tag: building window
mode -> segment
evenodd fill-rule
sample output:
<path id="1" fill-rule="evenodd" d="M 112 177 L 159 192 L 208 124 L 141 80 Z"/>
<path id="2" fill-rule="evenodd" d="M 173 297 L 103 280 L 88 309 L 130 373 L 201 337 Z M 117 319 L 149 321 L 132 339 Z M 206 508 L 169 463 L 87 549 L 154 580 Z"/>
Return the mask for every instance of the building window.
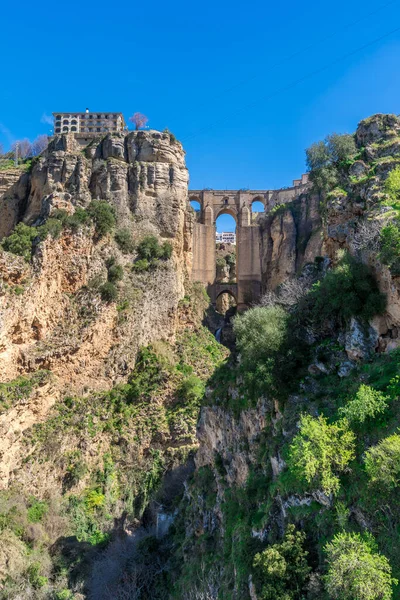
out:
<path id="1" fill-rule="evenodd" d="M 71 129 L 71 131 L 76 132 L 77 130 L 76 126 L 72 126 Z"/>
<path id="2" fill-rule="evenodd" d="M 55 133 L 60 133 L 60 127 L 58 127 L 55 129 Z"/>
<path id="3" fill-rule="evenodd" d="M 101 130 L 101 128 L 99 127 L 97 127 L 97 131 L 100 132 Z"/>
<path id="4" fill-rule="evenodd" d="M 61 115 L 57 115 L 56 118 L 57 120 L 61 119 Z"/>
<path id="5" fill-rule="evenodd" d="M 68 125 L 68 120 L 66 119 L 64 119 L 63 123 L 64 125 Z"/>
<path id="6" fill-rule="evenodd" d="M 77 125 L 77 120 L 75 119 L 74 118 L 71 122 L 72 125 Z"/>
<path id="7" fill-rule="evenodd" d="M 63 132 L 68 132 L 68 127 L 66 126 L 63 127 Z"/>

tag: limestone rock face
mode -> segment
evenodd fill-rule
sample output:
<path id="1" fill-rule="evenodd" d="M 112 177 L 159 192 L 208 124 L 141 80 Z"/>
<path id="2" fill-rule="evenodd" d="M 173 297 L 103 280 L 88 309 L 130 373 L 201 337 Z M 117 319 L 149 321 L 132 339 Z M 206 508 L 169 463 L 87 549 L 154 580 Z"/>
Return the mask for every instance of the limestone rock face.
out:
<path id="1" fill-rule="evenodd" d="M 179 326 L 178 305 L 184 294 L 184 281 L 190 277 L 192 217 L 188 209 L 187 174 L 182 146 L 169 134 L 141 131 L 105 136 L 82 149 L 73 136 L 65 135 L 54 138 L 47 150 L 37 161 L 30 174 L 2 175 L 0 180 L 1 200 L 0 237 L 9 234 L 15 224 L 21 220 L 29 225 L 39 225 L 58 208 L 72 214 L 78 206 L 85 208 L 93 200 L 105 200 L 115 208 L 118 229 L 129 229 L 134 246 L 147 234 L 155 235 L 161 243 L 169 241 L 173 249 L 171 258 L 149 271 L 139 272 L 132 268 L 136 256 L 134 248 L 124 255 L 111 234 L 97 240 L 92 224 L 76 231 L 64 229 L 56 240 L 50 236 L 44 241 L 34 243 L 33 259 L 30 264 L 19 257 L 0 250 L 0 381 L 5 382 L 41 369 L 51 370 L 54 376 L 52 391 L 41 402 L 41 409 L 25 407 L 21 414 L 15 415 L 15 427 L 8 432 L 1 447 L 4 483 L 15 465 L 12 458 L 18 455 L 18 443 L 25 428 L 42 419 L 55 400 L 68 393 L 84 394 L 86 390 L 105 390 L 126 379 L 134 366 L 138 348 L 158 339 L 172 340 Z M 107 281 L 107 259 L 113 257 L 123 268 L 123 280 L 116 283 L 119 294 L 118 303 L 102 301 L 98 286 Z"/>
<path id="2" fill-rule="evenodd" d="M 360 122 L 357 128 L 356 135 L 356 141 L 359 146 L 365 146 L 380 140 L 387 140 L 400 135 L 400 118 L 393 114 L 377 114 Z"/>
<path id="3" fill-rule="evenodd" d="M 30 178 L 28 173 L 21 173 L 20 169 L 12 169 L 0 172 L 0 239 L 9 234 L 17 222 L 20 208 L 28 194 L 29 190 Z"/>
<path id="4" fill-rule="evenodd" d="M 197 432 L 200 447 L 196 457 L 196 468 L 208 465 L 214 467 L 216 455 L 219 454 L 227 474 L 226 479 L 230 485 L 243 486 L 246 482 L 249 472 L 249 465 L 256 458 L 252 456 L 251 449 L 256 447 L 255 441 L 265 427 L 267 408 L 264 402 L 260 400 L 256 409 L 243 410 L 237 420 L 231 412 L 219 407 L 202 407 Z"/>
<path id="5" fill-rule="evenodd" d="M 322 222 L 319 207 L 319 199 L 315 196 L 304 195 L 296 200 L 293 205 L 267 219 L 262 226 L 261 247 L 261 255 L 264 290 L 273 290 L 284 281 L 293 276 L 306 264 L 314 261 L 315 257 L 322 255 Z"/>

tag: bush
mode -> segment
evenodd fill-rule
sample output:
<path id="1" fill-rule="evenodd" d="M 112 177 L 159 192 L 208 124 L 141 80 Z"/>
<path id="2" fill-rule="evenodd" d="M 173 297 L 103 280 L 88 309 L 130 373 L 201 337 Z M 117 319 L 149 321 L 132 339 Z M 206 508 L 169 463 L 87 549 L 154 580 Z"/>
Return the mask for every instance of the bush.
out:
<path id="1" fill-rule="evenodd" d="M 345 420 L 329 425 L 325 417 L 321 415 L 317 418 L 307 415 L 301 415 L 300 430 L 290 446 L 288 466 L 300 480 L 304 480 L 315 488 L 321 487 L 325 493 L 329 494 L 338 492 L 340 485 L 338 474 L 346 470 L 349 463 L 355 456 L 354 447 L 355 437 L 353 432 L 349 430 L 347 421 Z"/>
<path id="2" fill-rule="evenodd" d="M 155 236 L 149 235 L 142 240 L 137 247 L 137 252 L 139 259 L 145 259 L 150 260 L 154 258 L 159 258 L 160 254 L 160 246 L 158 241 Z"/>
<path id="3" fill-rule="evenodd" d="M 132 266 L 133 269 L 139 272 L 143 272 L 148 270 L 150 268 L 151 264 L 148 260 L 149 259 L 140 259 L 136 261 Z"/>
<path id="4" fill-rule="evenodd" d="M 2 241 L 2 246 L 4 250 L 23 257 L 26 261 L 30 261 L 32 255 L 33 241 L 38 235 L 36 228 L 27 226 L 23 223 L 19 223 L 10 235 Z"/>
<path id="5" fill-rule="evenodd" d="M 224 268 L 226 265 L 227 264 L 224 257 L 218 256 L 216 260 L 216 266 L 219 268 Z"/>
<path id="6" fill-rule="evenodd" d="M 271 546 L 262 552 L 255 555 L 253 565 L 256 575 L 257 587 L 261 587 L 261 593 L 257 592 L 257 597 L 261 600 L 274 600 L 278 599 L 293 600 L 304 597 L 306 584 L 311 570 L 307 562 L 308 553 L 304 550 L 305 534 L 295 530 L 294 524 L 289 524 L 286 531 L 282 542 Z"/>
<path id="7" fill-rule="evenodd" d="M 311 292 L 308 296 L 307 302 L 311 307 L 312 318 L 315 323 L 320 323 L 325 320 L 336 319 L 342 323 L 347 322 L 353 317 L 359 317 L 367 322 L 377 314 L 382 314 L 386 306 L 386 296 L 380 293 L 377 283 L 369 267 L 346 254 L 340 261 L 336 268 L 332 269 L 321 281 L 314 285 Z"/>
<path id="8" fill-rule="evenodd" d="M 134 251 L 134 246 L 132 236 L 128 228 L 123 228 L 116 231 L 115 235 L 115 239 L 121 251 L 125 254 L 128 254 Z"/>
<path id="9" fill-rule="evenodd" d="M 77 207 L 72 215 L 67 215 L 63 222 L 65 227 L 69 228 L 74 231 L 76 231 L 84 225 L 88 224 L 89 220 L 89 215 L 87 211 L 83 208 Z"/>
<path id="10" fill-rule="evenodd" d="M 390 172 L 385 182 L 385 190 L 389 197 L 391 201 L 395 203 L 400 200 L 400 166 L 398 166 Z"/>
<path id="11" fill-rule="evenodd" d="M 27 576 L 29 581 L 33 588 L 39 589 L 45 586 L 48 582 L 48 578 L 41 575 L 40 574 L 41 567 L 40 563 L 35 562 L 30 565 L 27 570 Z"/>
<path id="12" fill-rule="evenodd" d="M 116 223 L 115 212 L 112 206 L 108 202 L 99 200 L 93 200 L 88 207 L 87 212 L 94 222 L 97 235 L 100 237 L 102 237 L 111 231 L 114 227 Z"/>
<path id="13" fill-rule="evenodd" d="M 43 225 L 37 228 L 37 233 L 41 240 L 46 239 L 50 234 L 56 240 L 59 236 L 63 227 L 63 223 L 59 219 L 55 218 L 49 218 Z"/>
<path id="14" fill-rule="evenodd" d="M 359 388 L 354 398 L 349 401 L 345 406 L 339 409 L 339 412 L 341 416 L 346 418 L 348 421 L 363 424 L 367 418 L 373 419 L 377 415 L 383 413 L 386 409 L 388 405 L 388 398 L 383 393 L 378 391 L 367 385 L 362 384 Z"/>
<path id="15" fill-rule="evenodd" d="M 122 265 L 114 264 L 109 267 L 108 272 L 108 281 L 112 283 L 115 283 L 122 280 L 123 276 L 123 269 Z"/>
<path id="16" fill-rule="evenodd" d="M 103 301 L 109 303 L 114 302 L 118 297 L 118 291 L 114 284 L 108 281 L 109 282 L 107 282 L 100 286 L 99 290 Z"/>
<path id="17" fill-rule="evenodd" d="M 134 268 L 139 271 L 144 271 L 152 267 L 157 267 L 159 259 L 166 260 L 170 258 L 172 253 L 172 245 L 168 242 L 164 242 L 161 246 L 155 236 L 149 235 L 142 240 L 137 247 L 138 260 L 134 264 Z"/>
<path id="18" fill-rule="evenodd" d="M 48 504 L 44 501 L 39 501 L 32 497 L 30 506 L 28 509 L 28 520 L 32 523 L 36 523 L 40 522 L 48 511 Z"/>
<path id="19" fill-rule="evenodd" d="M 233 321 L 233 326 L 236 337 L 236 343 L 245 364 L 253 365 L 258 362 L 271 363 L 273 358 L 282 346 L 287 334 L 287 325 L 288 315 L 282 308 L 275 306 L 270 307 L 258 307 L 250 309 L 241 315 L 237 315 Z"/>
<path id="20" fill-rule="evenodd" d="M 391 569 L 388 559 L 376 551 L 376 544 L 371 535 L 362 536 L 357 533 L 342 532 L 336 535 L 331 543 L 327 544 L 324 549 L 327 555 L 328 571 L 325 578 L 326 588 L 331 598 L 339 600 L 390 600 L 392 596 L 392 585 L 398 582 L 391 577 Z"/>
<path id="21" fill-rule="evenodd" d="M 400 222 L 397 220 L 391 223 L 382 228 L 380 235 L 381 250 L 379 256 L 381 262 L 389 267 L 393 275 L 400 275 Z"/>
<path id="22" fill-rule="evenodd" d="M 394 434 L 384 439 L 378 444 L 368 449 L 365 455 L 365 468 L 371 483 L 378 484 L 388 489 L 392 489 L 398 486 L 400 481 L 400 435 Z"/>

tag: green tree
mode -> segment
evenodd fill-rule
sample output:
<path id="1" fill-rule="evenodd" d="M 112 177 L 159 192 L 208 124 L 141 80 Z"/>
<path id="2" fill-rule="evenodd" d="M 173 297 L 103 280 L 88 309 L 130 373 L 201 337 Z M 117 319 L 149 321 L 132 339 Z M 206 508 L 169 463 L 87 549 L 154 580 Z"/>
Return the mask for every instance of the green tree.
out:
<path id="1" fill-rule="evenodd" d="M 330 597 L 336 600 L 390 600 L 392 596 L 392 585 L 398 582 L 391 577 L 391 568 L 388 559 L 376 551 L 376 545 L 372 536 L 362 536 L 357 533 L 350 533 L 342 532 L 335 536 L 331 543 L 326 544 L 324 549 L 327 555 L 328 569 L 325 579 L 326 588 Z"/>
<path id="2" fill-rule="evenodd" d="M 23 223 L 19 223 L 14 229 L 11 234 L 2 241 L 2 247 L 7 251 L 23 257 L 26 261 L 30 261 L 32 254 L 33 241 L 38 235 L 37 228 L 27 226 Z"/>
<path id="3" fill-rule="evenodd" d="M 275 306 L 270 307 L 258 307 L 250 309 L 243 314 L 235 317 L 233 325 L 237 346 L 242 355 L 242 359 L 246 364 L 253 365 L 259 362 L 271 362 L 273 358 L 282 346 L 287 334 L 287 327 L 288 315 L 281 307 Z"/>
<path id="4" fill-rule="evenodd" d="M 304 480 L 315 488 L 321 487 L 325 493 L 329 494 L 338 492 L 340 485 L 339 474 L 347 469 L 350 461 L 354 458 L 355 436 L 349 428 L 346 419 L 329 425 L 325 416 L 314 417 L 303 413 L 300 423 L 300 430 L 293 440 L 289 452 L 288 466 L 300 480 Z"/>
<path id="5" fill-rule="evenodd" d="M 373 418 L 377 415 L 383 413 L 386 409 L 388 405 L 388 399 L 382 392 L 378 391 L 367 385 L 362 384 L 359 388 L 354 398 L 348 401 L 347 404 L 339 409 L 339 414 L 343 417 L 347 418 L 350 422 L 364 423 L 366 419 Z"/>
<path id="6" fill-rule="evenodd" d="M 383 227 L 380 234 L 380 240 L 381 248 L 379 257 L 383 264 L 387 265 L 394 275 L 400 275 L 400 224 L 399 219 L 390 223 Z"/>
<path id="7" fill-rule="evenodd" d="M 255 572 L 257 587 L 262 589 L 256 596 L 261 600 L 296 600 L 302 597 L 311 570 L 307 562 L 308 553 L 304 550 L 305 534 L 295 530 L 294 524 L 289 524 L 287 528 L 282 542 L 272 545 L 262 552 L 255 555 L 253 565 Z"/>
<path id="8" fill-rule="evenodd" d="M 116 223 L 115 211 L 111 205 L 106 201 L 98 200 L 94 200 L 88 205 L 87 212 L 94 222 L 97 235 L 101 237 L 112 231 Z"/>
<path id="9" fill-rule="evenodd" d="M 310 175 L 310 180 L 313 184 L 314 189 L 319 192 L 328 192 L 338 185 L 343 174 L 342 167 L 344 162 L 356 154 L 357 149 L 353 135 L 347 134 L 340 135 L 335 133 L 326 137 L 325 140 L 313 143 L 306 151 L 306 162 Z"/>
<path id="10" fill-rule="evenodd" d="M 376 483 L 389 489 L 392 489 L 398 486 L 400 481 L 400 435 L 394 434 L 382 440 L 376 445 L 368 449 L 365 455 L 365 468 L 371 483 Z"/>
<path id="11" fill-rule="evenodd" d="M 321 141 L 313 143 L 310 147 L 306 149 L 306 163 L 308 170 L 312 171 L 318 169 L 325 167 L 329 165 L 331 161 L 331 159 L 327 145 L 325 141 Z"/>
<path id="12" fill-rule="evenodd" d="M 341 161 L 344 161 L 355 155 L 357 152 L 357 148 L 354 135 L 350 134 L 338 134 L 334 133 L 327 136 L 326 143 L 329 155 L 332 162 L 337 163 Z"/>

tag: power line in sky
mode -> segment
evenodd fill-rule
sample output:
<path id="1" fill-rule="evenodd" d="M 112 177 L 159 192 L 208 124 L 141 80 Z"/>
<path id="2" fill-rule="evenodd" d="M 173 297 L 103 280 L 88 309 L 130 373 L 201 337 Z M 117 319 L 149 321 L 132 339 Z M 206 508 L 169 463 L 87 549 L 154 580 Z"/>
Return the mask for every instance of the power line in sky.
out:
<path id="1" fill-rule="evenodd" d="M 213 123 L 187 136 L 182 138 L 182 142 L 188 141 L 199 135 L 208 131 L 218 125 L 230 120 L 234 117 L 242 112 L 274 97 L 283 92 L 291 89 L 304 81 L 329 69 L 339 63 L 351 57 L 361 51 L 373 45 L 395 33 L 400 31 L 400 27 L 391 30 L 379 37 L 372 40 L 350 52 L 313 71 L 310 72 L 285 86 L 282 87 L 275 90 L 270 94 L 261 98 L 254 102 L 243 106 L 228 116 Z"/>
<path id="2" fill-rule="evenodd" d="M 241 81 L 222 91 L 211 99 L 211 101 L 222 97 L 238 88 L 242 87 L 250 82 L 265 76 L 265 75 L 278 67 L 295 58 L 319 44 L 333 38 L 340 33 L 354 27 L 364 20 L 369 18 L 389 6 L 398 2 L 398 0 L 390 0 L 390 1 L 368 13 L 364 14 L 360 18 L 356 20 L 341 26 L 341 28 L 334 31 L 320 39 L 316 40 L 312 43 L 283 58 L 265 70 L 262 75 L 256 74 Z"/>

